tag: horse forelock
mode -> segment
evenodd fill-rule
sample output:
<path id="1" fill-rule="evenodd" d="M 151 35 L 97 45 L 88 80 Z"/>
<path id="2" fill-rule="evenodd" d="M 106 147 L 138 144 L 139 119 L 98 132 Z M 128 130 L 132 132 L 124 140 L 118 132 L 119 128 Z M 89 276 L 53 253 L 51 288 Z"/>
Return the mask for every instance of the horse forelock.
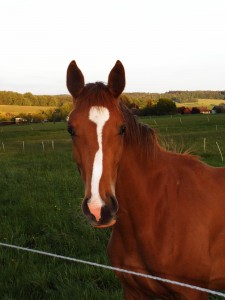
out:
<path id="1" fill-rule="evenodd" d="M 82 92 L 76 100 L 75 103 L 76 107 L 83 107 L 100 106 L 104 106 L 104 104 L 107 104 L 108 106 L 113 105 L 113 98 L 111 94 L 110 93 L 108 86 L 106 85 L 102 82 L 96 82 L 94 83 L 90 83 L 86 84 L 82 91 Z"/>

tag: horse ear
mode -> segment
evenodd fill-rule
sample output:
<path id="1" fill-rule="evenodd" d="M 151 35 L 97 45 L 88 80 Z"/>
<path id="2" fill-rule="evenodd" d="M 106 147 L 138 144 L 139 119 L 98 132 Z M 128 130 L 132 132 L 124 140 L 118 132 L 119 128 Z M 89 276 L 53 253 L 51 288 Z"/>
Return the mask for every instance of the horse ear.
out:
<path id="1" fill-rule="evenodd" d="M 125 87 L 125 72 L 124 68 L 122 64 L 118 59 L 117 61 L 110 73 L 108 79 L 108 86 L 110 91 L 113 95 L 113 96 L 117 98 L 123 91 Z"/>
<path id="2" fill-rule="evenodd" d="M 75 98 L 81 93 L 84 87 L 84 77 L 81 71 L 78 67 L 75 61 L 73 59 L 69 65 L 67 71 L 67 87 L 72 96 Z"/>

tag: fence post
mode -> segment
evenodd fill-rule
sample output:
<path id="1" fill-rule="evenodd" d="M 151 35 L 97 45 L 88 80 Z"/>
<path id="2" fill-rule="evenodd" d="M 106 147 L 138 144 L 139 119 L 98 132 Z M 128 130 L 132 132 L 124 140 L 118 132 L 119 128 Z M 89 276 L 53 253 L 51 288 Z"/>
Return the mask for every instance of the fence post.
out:
<path id="1" fill-rule="evenodd" d="M 219 145 L 217 141 L 216 144 L 219 150 L 221 157 L 222 163 L 223 161 L 223 156 Z"/>
<path id="2" fill-rule="evenodd" d="M 204 153 L 206 153 L 206 138 L 204 138 Z"/>

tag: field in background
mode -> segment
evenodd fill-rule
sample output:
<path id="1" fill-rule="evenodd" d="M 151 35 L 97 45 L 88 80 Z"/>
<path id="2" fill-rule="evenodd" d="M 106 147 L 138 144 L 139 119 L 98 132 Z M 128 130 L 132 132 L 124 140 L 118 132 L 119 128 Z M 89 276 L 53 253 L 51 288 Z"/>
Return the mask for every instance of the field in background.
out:
<path id="1" fill-rule="evenodd" d="M 107 242 L 110 235 L 110 229 L 94 229 L 87 222 L 81 211 L 81 200 L 83 196 L 83 188 L 72 155 L 71 141 L 66 129 L 67 123 L 48 124 L 16 125 L 0 127 L 0 164 L 1 168 L 0 185 L 0 242 L 13 244 L 105 264 L 109 264 L 106 253 Z M 1 299 L 33 299 L 47 299 L 122 300 L 122 292 L 120 284 L 112 272 L 98 268 L 6 248 L 0 247 L 0 291 Z M 216 142 L 219 144 L 222 153 L 225 158 L 225 114 L 203 116 L 205 115 L 153 117 L 141 118 L 142 122 L 147 123 L 157 131 L 161 142 L 168 150 L 184 151 L 190 148 L 193 153 L 201 156 L 205 162 L 215 166 L 224 166 L 225 162 L 221 158 Z M 210 299 L 220 299 L 218 296 Z"/>
<path id="2" fill-rule="evenodd" d="M 24 113 L 26 114 L 31 113 L 37 113 L 41 111 L 45 111 L 50 109 L 54 109 L 57 107 L 51 106 L 29 106 L 11 105 L 0 105 L 0 113 L 9 113 L 17 115 L 17 114 Z M 186 107 L 207 107 L 208 109 L 212 109 L 213 106 L 218 105 L 221 103 L 225 103 L 225 100 L 211 99 L 198 99 L 198 101 L 196 102 L 192 102 L 176 103 L 176 106 L 179 107 L 185 106 Z"/>
<path id="3" fill-rule="evenodd" d="M 197 99 L 197 102 L 192 102 L 176 103 L 177 108 L 178 107 L 183 107 L 181 106 L 190 107 L 207 107 L 208 109 L 212 109 L 215 105 L 219 105 L 220 103 L 224 103 L 225 105 L 225 100 L 217 99 Z"/>
<path id="4" fill-rule="evenodd" d="M 153 128 L 155 129 L 159 136 L 159 140 L 163 147 L 170 151 L 183 152 L 187 151 L 194 155 L 200 156 L 202 160 L 214 166 L 225 166 L 225 114 L 207 115 L 198 114 L 200 115 L 191 115 L 155 117 L 148 117 L 142 118 L 142 122 L 149 124 Z M 222 161 L 219 149 L 216 143 L 217 142 L 224 157 L 224 161 Z"/>
<path id="5" fill-rule="evenodd" d="M 45 106 L 29 106 L 11 105 L 0 105 L 0 113 L 9 113 L 17 115 L 21 113 L 25 113 L 26 114 L 31 113 L 29 114 L 37 113 L 41 111 L 45 111 L 50 109 L 54 109 L 57 107 Z"/>

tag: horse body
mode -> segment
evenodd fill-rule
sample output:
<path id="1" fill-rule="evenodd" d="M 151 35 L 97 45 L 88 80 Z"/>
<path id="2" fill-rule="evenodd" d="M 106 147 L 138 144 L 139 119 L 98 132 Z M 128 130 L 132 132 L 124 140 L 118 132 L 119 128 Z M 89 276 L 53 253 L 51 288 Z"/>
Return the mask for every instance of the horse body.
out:
<path id="1" fill-rule="evenodd" d="M 225 228 L 224 221 L 225 201 L 221 188 L 222 180 L 225 184 L 225 170 L 210 167 L 188 155 L 168 153 L 159 148 L 153 159 L 142 158 L 142 163 L 137 152 L 134 148 L 127 151 L 133 152 L 133 158 L 130 162 L 131 155 L 125 155 L 121 160 L 116 189 L 117 198 L 120 205 L 117 222 L 113 227 L 112 236 L 109 243 L 108 252 L 112 265 L 122 268 L 134 270 L 143 273 L 147 273 L 182 282 L 189 283 L 207 288 L 220 289 L 225 287 Z M 147 280 L 139 279 L 135 276 L 131 279 L 131 275 L 117 273 L 130 295 L 127 299 L 146 299 L 151 295 L 160 296 L 164 299 L 208 299 L 207 295 L 197 292 L 178 287 Z M 171 296 L 172 288 L 175 292 L 176 296 Z M 146 176 L 143 181 L 143 169 Z"/>
<path id="2" fill-rule="evenodd" d="M 69 131 L 73 139 L 74 156 L 84 184 L 85 196 L 82 205 L 83 212 L 93 226 L 100 228 L 112 226 L 112 233 L 108 248 L 108 255 L 113 266 L 137 272 L 154 275 L 173 280 L 213 289 L 225 289 L 225 201 L 224 196 L 225 168 L 214 168 L 207 165 L 190 155 L 167 152 L 158 145 L 154 132 L 150 128 L 137 122 L 134 116 L 123 106 L 118 99 L 125 86 L 125 73 L 122 64 L 118 61 L 110 73 L 107 86 L 101 83 L 90 84 L 85 86 L 83 75 L 74 61 L 68 66 L 67 77 L 67 86 L 74 99 L 75 107 L 69 117 Z M 125 299 L 153 299 L 158 296 L 163 299 L 196 300 L 203 300 L 208 299 L 207 294 L 197 291 L 128 274 L 116 272 L 123 285 Z"/>

